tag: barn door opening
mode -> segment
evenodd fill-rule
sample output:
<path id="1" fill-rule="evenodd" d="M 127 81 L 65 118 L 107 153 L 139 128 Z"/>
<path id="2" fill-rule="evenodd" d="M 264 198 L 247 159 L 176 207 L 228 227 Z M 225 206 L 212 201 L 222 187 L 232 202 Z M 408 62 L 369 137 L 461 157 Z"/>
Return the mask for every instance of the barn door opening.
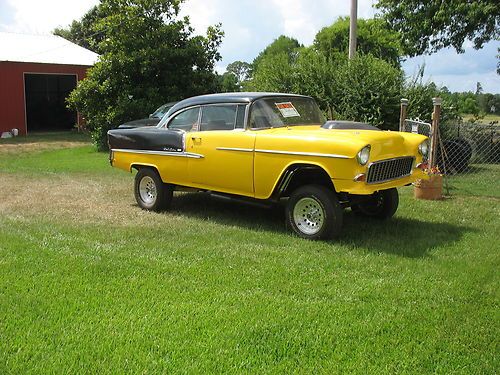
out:
<path id="1" fill-rule="evenodd" d="M 77 79 L 76 75 L 40 74 L 25 74 L 25 89 L 26 111 L 27 131 L 41 131 L 68 130 L 74 128 L 77 121 L 77 116 L 76 112 L 66 108 L 66 99 L 71 91 L 76 87 Z"/>

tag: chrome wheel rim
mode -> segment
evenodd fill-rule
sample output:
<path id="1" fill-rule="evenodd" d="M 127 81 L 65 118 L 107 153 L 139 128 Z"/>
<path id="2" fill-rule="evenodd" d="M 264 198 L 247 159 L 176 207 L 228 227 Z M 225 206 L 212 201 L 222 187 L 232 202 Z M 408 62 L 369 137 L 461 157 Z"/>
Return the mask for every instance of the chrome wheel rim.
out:
<path id="1" fill-rule="evenodd" d="M 294 222 L 299 231 L 305 234 L 309 235 L 313 235 L 318 233 L 321 229 L 324 223 L 325 214 L 324 210 L 322 206 L 315 198 L 306 197 L 299 200 L 295 205 L 293 211 L 293 216 Z"/>
<path id="2" fill-rule="evenodd" d="M 141 180 L 139 184 L 139 194 L 142 201 L 147 204 L 151 204 L 155 202 L 157 197 L 157 194 L 156 185 L 154 181 L 151 177 L 147 176 L 146 176 L 141 179 Z"/>

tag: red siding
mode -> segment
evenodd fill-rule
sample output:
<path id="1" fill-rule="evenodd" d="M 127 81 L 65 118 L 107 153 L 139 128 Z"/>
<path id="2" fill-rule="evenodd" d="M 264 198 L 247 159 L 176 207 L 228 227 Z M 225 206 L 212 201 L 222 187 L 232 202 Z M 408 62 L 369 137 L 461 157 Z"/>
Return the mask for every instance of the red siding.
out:
<path id="1" fill-rule="evenodd" d="M 79 81 L 86 77 L 86 72 L 89 67 L 85 66 L 46 64 L 34 63 L 0 62 L 0 132 L 9 131 L 14 128 L 19 129 L 21 135 L 27 133 L 25 113 L 24 82 L 24 73 L 72 74 L 76 74 Z"/>

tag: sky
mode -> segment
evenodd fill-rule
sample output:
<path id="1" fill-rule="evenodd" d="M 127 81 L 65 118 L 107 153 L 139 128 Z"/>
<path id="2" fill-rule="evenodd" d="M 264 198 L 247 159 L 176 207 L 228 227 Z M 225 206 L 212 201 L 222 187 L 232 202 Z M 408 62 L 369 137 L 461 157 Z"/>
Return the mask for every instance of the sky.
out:
<path id="1" fill-rule="evenodd" d="M 208 26 L 220 23 L 225 34 L 220 51 L 223 59 L 217 64 L 217 72 L 223 73 L 227 64 L 237 60 L 250 62 L 269 44 L 281 34 L 296 38 L 301 43 L 307 46 L 311 44 L 316 33 L 323 27 L 330 25 L 340 16 L 349 16 L 350 0 L 244 0 L 186 0 L 181 11 L 181 16 L 189 16 L 196 33 L 203 34 Z M 454 49 L 446 49 L 434 54 L 408 59 L 402 64 L 407 76 L 413 76 L 422 64 L 425 64 L 424 81 L 433 80 L 438 86 L 445 86 L 452 91 L 475 91 L 477 82 L 481 82 L 484 92 L 500 93 L 500 76 L 496 74 L 497 55 L 500 42 L 496 41 L 486 44 L 482 50 L 474 50 L 468 41 L 465 46 L 465 53 L 457 54 Z M 81 18 L 99 0 L 0 0 L 0 31 L 34 34 L 49 34 L 55 27 L 67 26 L 72 20 Z M 358 0 L 358 18 L 372 18 L 376 12 L 373 6 L 376 0 Z"/>

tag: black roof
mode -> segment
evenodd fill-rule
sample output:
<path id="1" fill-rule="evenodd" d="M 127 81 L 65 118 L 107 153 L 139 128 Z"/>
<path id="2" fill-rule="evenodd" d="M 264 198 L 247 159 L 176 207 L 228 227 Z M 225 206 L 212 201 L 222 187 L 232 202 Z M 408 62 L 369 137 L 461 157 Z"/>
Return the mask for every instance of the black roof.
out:
<path id="1" fill-rule="evenodd" d="M 311 98 L 307 96 L 283 93 L 259 92 L 233 92 L 231 93 L 223 93 L 202 95 L 189 98 L 183 100 L 174 105 L 168 113 L 173 113 L 184 108 L 198 105 L 222 103 L 241 103 L 246 104 L 262 98 L 271 97 L 302 97 Z"/>

